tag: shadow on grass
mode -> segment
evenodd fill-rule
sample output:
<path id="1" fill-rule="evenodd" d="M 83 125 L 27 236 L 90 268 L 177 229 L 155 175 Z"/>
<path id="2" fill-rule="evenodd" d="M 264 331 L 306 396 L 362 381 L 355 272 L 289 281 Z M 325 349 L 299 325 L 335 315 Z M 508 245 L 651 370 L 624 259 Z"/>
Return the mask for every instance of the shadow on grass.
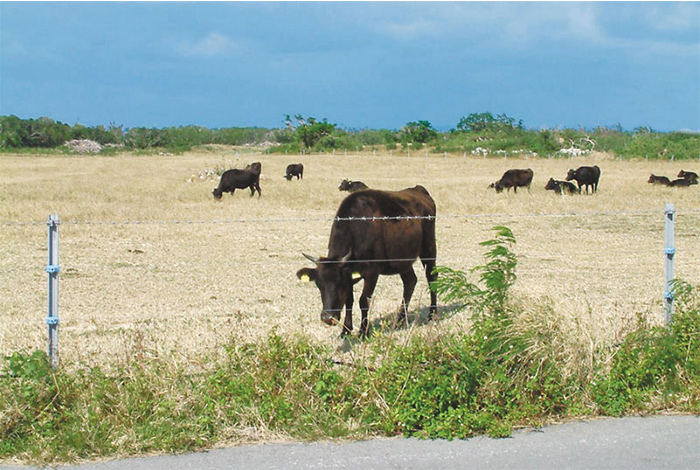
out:
<path id="1" fill-rule="evenodd" d="M 407 315 L 407 321 L 397 325 L 398 312 L 382 316 L 369 322 L 369 330 L 368 339 L 371 339 L 374 334 L 379 333 L 390 333 L 396 331 L 403 331 L 411 328 L 420 327 L 433 323 L 438 323 L 451 318 L 460 313 L 464 312 L 464 304 L 453 304 L 439 307 L 437 313 L 432 320 L 429 318 L 430 312 L 429 307 L 422 307 L 416 310 L 409 311 Z M 363 340 L 356 334 L 341 338 L 341 343 L 337 349 L 340 352 L 350 352 L 355 345 L 360 344 Z"/>

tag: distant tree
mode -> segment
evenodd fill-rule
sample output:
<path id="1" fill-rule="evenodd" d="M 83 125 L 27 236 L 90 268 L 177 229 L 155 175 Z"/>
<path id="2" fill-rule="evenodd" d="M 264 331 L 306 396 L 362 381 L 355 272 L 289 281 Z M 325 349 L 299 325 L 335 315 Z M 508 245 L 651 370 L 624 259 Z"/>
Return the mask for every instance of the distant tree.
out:
<path id="1" fill-rule="evenodd" d="M 22 144 L 27 147 L 39 147 L 48 148 L 60 146 L 66 141 L 70 139 L 71 128 L 66 124 L 59 122 L 47 117 L 42 117 L 38 119 L 23 120 L 21 124 L 23 141 Z"/>
<path id="2" fill-rule="evenodd" d="M 491 132 L 506 131 L 506 132 L 518 129 L 523 129 L 523 124 L 521 119 L 516 123 L 515 119 L 503 114 L 494 117 L 489 111 L 482 113 L 473 113 L 465 117 L 462 117 L 457 126 L 458 131 L 476 132 L 493 131 Z"/>
<path id="3" fill-rule="evenodd" d="M 293 128 L 296 135 L 303 146 L 308 149 L 313 148 L 318 145 L 322 148 L 333 147 L 334 143 L 333 134 L 336 129 L 336 125 L 328 122 L 325 117 L 321 122 L 312 117 L 305 118 L 297 113 L 294 117 L 298 124 L 295 127 L 289 115 L 286 116 L 285 123 L 288 128 Z"/>
<path id="4" fill-rule="evenodd" d="M 405 142 L 415 142 L 424 144 L 435 139 L 438 134 L 429 121 L 422 120 L 420 121 L 407 123 L 401 130 L 401 140 Z"/>
<path id="5" fill-rule="evenodd" d="M 132 128 L 127 131 L 124 140 L 125 146 L 134 149 L 146 149 L 156 147 L 163 146 L 163 142 L 162 135 L 164 131 L 154 128 L 149 129 L 142 127 L 137 128 Z"/>
<path id="6" fill-rule="evenodd" d="M 22 120 L 14 115 L 8 116 L 0 116 L 0 148 L 18 148 L 22 146 Z"/>

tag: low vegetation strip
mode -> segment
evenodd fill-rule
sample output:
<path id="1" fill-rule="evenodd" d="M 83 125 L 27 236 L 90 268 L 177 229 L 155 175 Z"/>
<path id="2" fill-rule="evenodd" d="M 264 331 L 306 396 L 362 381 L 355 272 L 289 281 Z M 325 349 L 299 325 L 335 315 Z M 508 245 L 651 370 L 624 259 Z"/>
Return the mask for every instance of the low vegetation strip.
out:
<path id="1" fill-rule="evenodd" d="M 369 151 L 425 152 L 504 157 L 511 155 L 576 157 L 587 155 L 594 151 L 635 158 L 683 160 L 699 158 L 700 134 L 688 132 L 658 132 L 645 126 L 629 131 L 623 130 L 619 125 L 610 127 L 600 126 L 590 129 L 526 129 L 522 122 L 503 114 L 495 116 L 489 112 L 470 114 L 460 119 L 455 128 L 445 132 L 438 132 L 428 120 L 407 123 L 399 130 L 345 129 L 327 120 L 298 115 L 285 117 L 283 128 L 234 128 L 210 129 L 200 126 L 183 126 L 158 129 L 141 127 L 127 128 L 113 124 L 89 127 L 79 124 L 71 126 L 46 117 L 35 119 L 22 119 L 16 116 L 0 116 L 0 152 L 12 152 L 41 149 L 46 152 L 67 153 L 98 153 L 106 156 L 128 151 L 169 155 L 190 150 L 196 147 L 237 146 L 264 149 L 266 153 L 293 154 Z M 209 174 L 201 174 L 195 178 L 209 178 Z"/>
<path id="2" fill-rule="evenodd" d="M 532 305 L 510 294 L 516 279 L 515 237 L 507 227 L 496 227 L 494 238 L 483 242 L 486 262 L 467 273 L 439 266 L 440 279 L 432 285 L 442 301 L 472 317 L 471 330 L 426 337 L 417 329 L 406 339 L 392 335 L 390 331 L 376 331 L 368 340 L 352 344 L 352 361 L 334 359 L 337 352 L 302 335 L 284 335 L 273 329 L 263 341 L 228 343 L 225 354 L 202 372 L 194 373 L 175 359 L 133 350 L 132 360 L 107 374 L 99 368 L 63 367 L 51 369 L 43 352 L 15 353 L 6 357 L 0 375 L 0 458 L 42 464 L 158 452 L 179 452 L 208 448 L 220 442 L 246 442 L 284 439 L 307 440 L 402 435 L 429 438 L 462 438 L 484 433 L 494 436 L 507 436 L 514 427 L 585 416 L 674 411 L 700 413 L 700 288 L 679 280 L 675 283 L 676 313 L 669 327 L 650 326 L 643 314 L 619 343 L 594 350 L 587 347 L 584 335 L 565 329 L 558 314 L 545 303 Z"/>

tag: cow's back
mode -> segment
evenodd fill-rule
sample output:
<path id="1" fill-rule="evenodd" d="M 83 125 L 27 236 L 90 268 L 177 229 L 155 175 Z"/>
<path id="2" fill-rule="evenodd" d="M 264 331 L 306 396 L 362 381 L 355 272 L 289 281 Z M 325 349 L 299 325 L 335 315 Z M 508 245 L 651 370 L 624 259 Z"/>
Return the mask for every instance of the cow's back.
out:
<path id="1" fill-rule="evenodd" d="M 236 169 L 229 169 L 224 172 L 221 177 L 220 182 L 220 189 L 226 191 L 230 191 L 230 189 L 235 188 L 238 182 L 241 181 L 244 170 Z"/>
<path id="2" fill-rule="evenodd" d="M 343 256 L 352 250 L 353 259 L 360 260 L 374 259 L 389 260 L 399 259 L 411 261 L 425 253 L 434 258 L 435 254 L 435 221 L 436 209 L 435 202 L 424 187 L 417 186 L 400 191 L 384 191 L 369 189 L 351 194 L 342 201 L 334 221 L 329 242 L 329 257 Z"/>
<path id="3" fill-rule="evenodd" d="M 577 180 L 584 183 L 598 184 L 601 173 L 601 169 L 596 165 L 591 167 L 589 166 L 582 166 L 576 170 L 576 174 L 580 179 Z"/>

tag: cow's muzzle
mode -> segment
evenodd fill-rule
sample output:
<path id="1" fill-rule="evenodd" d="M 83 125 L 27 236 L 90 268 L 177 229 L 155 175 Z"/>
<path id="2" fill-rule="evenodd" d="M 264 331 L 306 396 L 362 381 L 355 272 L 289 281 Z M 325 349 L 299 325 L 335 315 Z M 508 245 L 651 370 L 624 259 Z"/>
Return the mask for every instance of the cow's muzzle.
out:
<path id="1" fill-rule="evenodd" d="M 321 314 L 321 321 L 328 326 L 333 326 L 339 323 L 339 315 L 335 315 L 329 312 L 325 311 L 324 310 Z"/>

